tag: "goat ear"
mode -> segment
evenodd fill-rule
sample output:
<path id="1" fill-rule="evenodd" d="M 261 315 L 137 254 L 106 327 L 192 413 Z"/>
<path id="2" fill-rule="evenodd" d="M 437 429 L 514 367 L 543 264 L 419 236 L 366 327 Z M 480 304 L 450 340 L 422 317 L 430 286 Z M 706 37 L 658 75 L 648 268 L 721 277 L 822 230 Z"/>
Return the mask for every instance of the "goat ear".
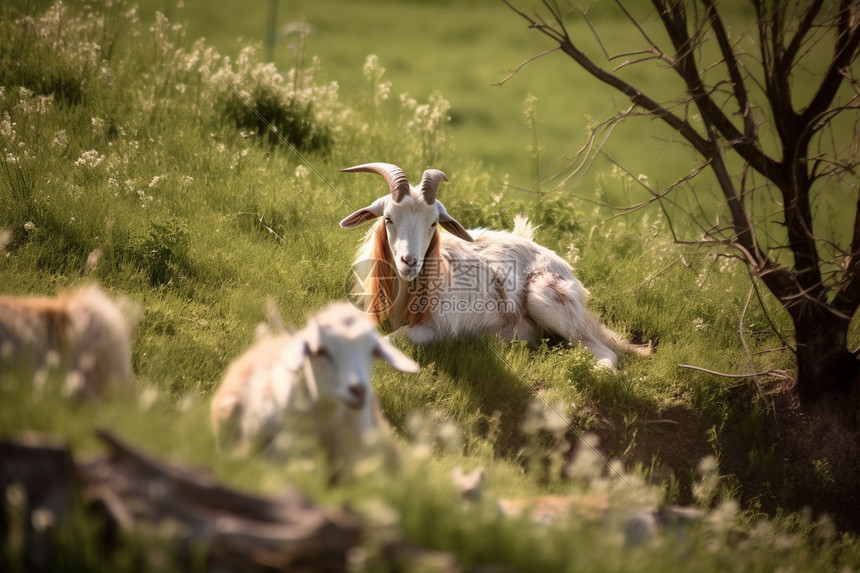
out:
<path id="1" fill-rule="evenodd" d="M 406 372 L 417 372 L 421 369 L 419 365 L 396 348 L 391 343 L 387 338 L 379 337 L 374 353 L 375 357 L 387 362 L 399 370 Z"/>
<path id="2" fill-rule="evenodd" d="M 287 346 L 283 353 L 283 363 L 286 370 L 290 372 L 296 372 L 301 369 L 303 362 L 310 353 L 306 340 L 297 336 Z"/>
<path id="3" fill-rule="evenodd" d="M 319 328 L 315 322 L 309 321 L 305 328 L 296 333 L 284 352 L 284 356 L 285 366 L 288 371 L 298 371 L 308 356 L 318 353 L 321 346 Z"/>
<path id="4" fill-rule="evenodd" d="M 356 211 L 341 221 L 339 225 L 343 228 L 353 228 L 379 217 L 383 215 L 386 204 L 389 197 L 387 196 L 378 199 L 367 207 Z"/>
<path id="5" fill-rule="evenodd" d="M 439 214 L 439 222 L 447 231 L 464 240 L 470 242 L 474 242 L 474 240 L 468 232 L 461 224 L 448 214 L 442 203 L 437 200 L 435 203 Z"/>

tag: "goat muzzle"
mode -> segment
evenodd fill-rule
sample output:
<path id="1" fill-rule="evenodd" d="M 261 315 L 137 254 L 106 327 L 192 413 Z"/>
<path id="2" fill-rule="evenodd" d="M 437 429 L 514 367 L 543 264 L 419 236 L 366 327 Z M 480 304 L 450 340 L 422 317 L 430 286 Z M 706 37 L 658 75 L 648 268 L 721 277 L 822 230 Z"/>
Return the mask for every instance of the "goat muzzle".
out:
<path id="1" fill-rule="evenodd" d="M 367 386 L 360 384 L 350 384 L 347 389 L 347 394 L 344 398 L 344 403 L 349 407 L 357 410 L 363 408 L 367 395 Z"/>

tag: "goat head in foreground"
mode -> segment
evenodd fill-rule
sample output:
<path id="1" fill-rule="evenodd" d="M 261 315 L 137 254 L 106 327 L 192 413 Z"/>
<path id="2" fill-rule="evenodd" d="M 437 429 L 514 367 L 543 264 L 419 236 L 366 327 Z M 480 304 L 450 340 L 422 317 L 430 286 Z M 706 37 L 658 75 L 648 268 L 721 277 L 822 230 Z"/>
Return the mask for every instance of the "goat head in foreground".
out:
<path id="1" fill-rule="evenodd" d="M 381 217 L 370 229 L 360 247 L 355 267 L 357 283 L 355 290 L 367 313 L 378 323 L 386 323 L 394 330 L 401 329 L 414 343 L 425 344 L 446 337 L 474 334 L 498 334 L 508 340 L 519 338 L 535 343 L 546 334 L 554 334 L 574 343 L 578 341 L 594 352 L 601 367 L 618 368 L 617 350 L 644 356 L 651 355 L 650 345 L 634 345 L 605 327 L 586 307 L 587 291 L 575 277 L 570 265 L 555 253 L 533 241 L 534 229 L 525 217 L 515 216 L 513 232 L 478 229 L 467 231 L 450 215 L 436 198 L 437 185 L 448 178 L 440 170 L 426 169 L 418 186 L 411 186 L 401 168 L 387 163 L 370 163 L 341 170 L 347 172 L 368 172 L 380 174 L 388 184 L 390 193 L 348 216 L 340 223 L 341 227 L 352 228 Z M 439 233 L 438 223 L 450 233 Z"/>
<path id="2" fill-rule="evenodd" d="M 348 466 L 356 452 L 374 432 L 385 431 L 387 427 L 371 384 L 374 361 L 380 358 L 401 371 L 418 372 L 419 366 L 378 334 L 375 327 L 367 317 L 347 302 L 335 303 L 309 318 L 305 327 L 297 332 L 266 337 L 255 344 L 230 365 L 212 403 L 211 415 L 213 428 L 221 446 L 234 445 L 238 453 L 243 453 L 256 443 L 268 444 L 289 428 L 294 432 L 306 431 L 326 452 L 329 462 L 338 467 Z"/>

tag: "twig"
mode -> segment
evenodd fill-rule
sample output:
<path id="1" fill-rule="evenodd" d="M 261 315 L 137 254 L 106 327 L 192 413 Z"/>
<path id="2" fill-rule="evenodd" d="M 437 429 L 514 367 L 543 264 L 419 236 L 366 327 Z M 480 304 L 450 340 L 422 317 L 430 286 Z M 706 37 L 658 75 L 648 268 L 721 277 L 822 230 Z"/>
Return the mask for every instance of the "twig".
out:
<path id="1" fill-rule="evenodd" d="M 237 212 L 232 214 L 236 216 L 243 215 L 249 215 L 254 216 L 257 220 L 258 224 L 269 233 L 279 240 L 281 242 L 285 241 L 276 231 L 264 223 L 263 215 L 253 212 Z"/>
<path id="2" fill-rule="evenodd" d="M 513 70 L 503 79 L 491 85 L 494 87 L 501 87 L 513 77 L 524 67 L 530 63 L 544 56 L 557 51 L 561 49 L 558 45 L 557 47 L 545 50 L 529 58 L 513 68 Z"/>
<path id="3" fill-rule="evenodd" d="M 772 376 L 783 378 L 787 378 L 789 377 L 784 370 L 778 370 L 774 369 L 759 373 L 737 374 L 733 374 L 723 373 L 692 365 L 678 364 L 677 368 L 684 368 L 699 371 L 718 376 L 727 378 L 740 379 L 753 377 Z"/>
<path id="4" fill-rule="evenodd" d="M 641 425 L 660 424 L 664 424 L 679 425 L 679 421 L 668 419 L 656 419 L 654 420 L 648 420 L 640 422 Z"/>
<path id="5" fill-rule="evenodd" d="M 744 336 L 744 319 L 756 287 L 752 284 L 739 319 L 739 334 L 742 345 L 747 356 L 750 370 L 754 370 L 755 366 L 752 354 Z M 779 425 L 779 421 L 776 409 L 776 403 L 772 398 L 769 402 L 774 416 L 774 424 L 778 431 Z M 760 397 L 765 400 L 764 394 L 756 374 L 751 377 Z"/>
<path id="6" fill-rule="evenodd" d="M 792 349 L 787 346 L 782 346 L 777 348 L 767 349 L 755 352 L 754 355 L 756 356 L 763 355 L 768 353 L 786 351 L 786 350 L 790 350 Z"/>
<path id="7" fill-rule="evenodd" d="M 754 290 L 752 285 L 739 318 L 739 335 L 742 346 L 747 356 L 749 369 L 754 370 L 755 366 L 749 346 L 746 341 L 743 329 L 745 315 L 748 309 Z M 758 381 L 757 375 L 751 375 L 754 383 L 758 392 L 759 396 L 764 396 L 760 385 Z"/>

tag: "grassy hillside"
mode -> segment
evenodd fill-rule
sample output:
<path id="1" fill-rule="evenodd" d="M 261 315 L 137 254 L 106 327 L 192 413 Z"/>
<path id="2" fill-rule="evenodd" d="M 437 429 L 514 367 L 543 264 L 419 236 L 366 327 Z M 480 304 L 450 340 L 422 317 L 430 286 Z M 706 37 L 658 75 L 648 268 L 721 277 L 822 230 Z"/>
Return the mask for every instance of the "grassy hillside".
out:
<path id="1" fill-rule="evenodd" d="M 761 394 L 747 379 L 728 379 L 677 366 L 684 363 L 728 373 L 792 368 L 772 325 L 785 335 L 789 322 L 772 300 L 751 295 L 747 271 L 726 259 L 676 246 L 655 214 L 607 222 L 591 205 L 560 193 L 520 200 L 521 191 L 498 184 L 509 174 L 528 181 L 528 167 L 500 166 L 493 153 L 522 157 L 529 138 L 519 103 L 489 142 L 477 137 L 462 145 L 457 131 L 479 119 L 487 97 L 447 101 L 448 76 L 439 73 L 438 94 L 407 80 L 432 73 L 394 55 L 416 22 L 437 39 L 436 51 L 421 58 L 454 68 L 461 57 L 486 66 L 473 85 L 482 87 L 500 66 L 510 66 L 531 48 L 503 42 L 505 52 L 466 54 L 456 48 L 477 33 L 476 14 L 492 13 L 481 27 L 510 30 L 514 16 L 480 3 L 465 9 L 462 18 L 451 17 L 454 3 L 345 3 L 332 5 L 297 60 L 278 59 L 278 67 L 264 63 L 259 46 L 248 40 L 227 57 L 222 47 L 197 37 L 217 25 L 200 17 L 231 19 L 230 12 L 188 5 L 189 28 L 160 15 L 147 16 L 122 3 L 27 12 L 4 6 L 0 26 L 0 142 L 4 150 L 0 178 L 0 289 L 5 294 L 53 294 L 67 287 L 94 282 L 140 309 L 134 339 L 135 387 L 102 403 L 74 404 L 63 400 L 53 382 L 42 389 L 7 374 L 0 383 L 0 438 L 28 429 L 60 435 L 82 453 L 95 449 L 92 427 L 108 427 L 150 452 L 210 467 L 221 480 L 249 490 L 273 492 L 291 483 L 324 504 L 348 503 L 374 523 L 398 527 L 415 543 L 455 552 L 464 564 L 501 563 L 527 570 L 605 570 L 770 569 L 786 565 L 805 568 L 860 564 L 859 548 L 817 513 L 791 513 L 805 505 L 829 508 L 842 492 L 823 488 L 811 495 L 793 481 L 791 464 L 771 440 L 772 394 L 781 382 L 764 380 Z M 416 376 L 378 365 L 374 380 L 385 414 L 395 428 L 408 462 L 401 477 L 388 476 L 370 460 L 347 485 L 326 489 L 315 465 L 291 458 L 229 460 L 216 452 L 208 424 L 208 401 L 228 364 L 250 344 L 270 298 L 290 324 L 301 325 L 307 313 L 345 296 L 344 285 L 361 232 L 340 230 L 336 222 L 382 193 L 378 177 L 337 173 L 339 168 L 369 160 L 396 161 L 412 176 L 430 164 L 443 167 L 451 179 L 439 192 L 449 211 L 467 227 L 509 228 L 514 214 L 524 211 L 540 228 L 536 240 L 565 256 L 592 294 L 591 306 L 614 330 L 658 344 L 652 360 L 625 359 L 619 372 L 598 371 L 588 350 L 549 345 L 534 349 L 489 338 L 450 341 L 427 348 L 403 347 L 423 368 Z M 708 519 L 681 536 L 666 534 L 632 547 L 616 524 L 572 520 L 557 527 L 536 527 L 525 520 L 500 521 L 492 501 L 497 496 L 518 497 L 561 493 L 610 496 L 617 517 L 656 503 L 692 503 L 711 510 Z M 313 57 L 333 32 L 346 44 L 371 29 L 380 14 L 411 23 L 391 33 L 407 35 L 378 49 L 379 60 L 353 52 L 336 66 L 354 69 L 344 82 Z M 463 507 L 448 476 L 455 466 L 487 470 L 485 502 Z M 607 168 L 594 174 L 601 192 L 622 198 L 634 192 L 629 175 Z M 602 437 L 605 457 L 619 460 L 610 469 L 580 437 L 590 433 Z M 826 452 L 808 469 L 826 482 L 831 460 Z M 737 335 L 742 316 L 747 353 Z M 573 459 L 567 478 L 559 470 Z M 548 108 L 546 118 L 564 115 Z"/>

